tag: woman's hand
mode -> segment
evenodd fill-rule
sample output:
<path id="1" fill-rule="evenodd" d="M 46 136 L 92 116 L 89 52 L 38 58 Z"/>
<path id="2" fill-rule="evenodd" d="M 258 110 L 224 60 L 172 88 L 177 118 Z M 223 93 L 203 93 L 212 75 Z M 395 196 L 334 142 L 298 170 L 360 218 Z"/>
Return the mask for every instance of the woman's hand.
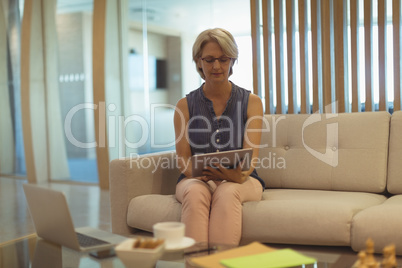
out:
<path id="1" fill-rule="evenodd" d="M 238 164 L 236 168 L 227 168 L 218 163 L 214 163 L 214 167 L 208 166 L 206 166 L 203 172 L 203 175 L 209 180 L 224 180 L 237 183 L 242 183 L 246 180 L 246 176 L 245 175 L 242 171 L 242 163 Z"/>
<path id="2" fill-rule="evenodd" d="M 201 176 L 199 177 L 194 178 L 200 180 L 204 182 L 207 182 L 211 179 L 206 176 Z"/>

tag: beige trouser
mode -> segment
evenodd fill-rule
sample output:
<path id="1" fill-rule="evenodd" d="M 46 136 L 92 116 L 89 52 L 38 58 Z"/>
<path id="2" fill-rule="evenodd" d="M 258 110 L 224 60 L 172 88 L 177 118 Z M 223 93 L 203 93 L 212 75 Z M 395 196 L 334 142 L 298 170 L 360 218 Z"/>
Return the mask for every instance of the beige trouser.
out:
<path id="1" fill-rule="evenodd" d="M 255 178 L 249 177 L 243 184 L 228 182 L 216 182 L 210 181 L 207 183 L 197 179 L 184 179 L 179 182 L 176 187 L 176 197 L 178 201 L 182 203 L 182 211 L 181 220 L 186 226 L 186 236 L 193 238 L 198 242 L 205 242 L 238 245 L 241 239 L 242 221 L 242 202 L 261 200 L 262 194 L 262 190 L 261 183 Z"/>

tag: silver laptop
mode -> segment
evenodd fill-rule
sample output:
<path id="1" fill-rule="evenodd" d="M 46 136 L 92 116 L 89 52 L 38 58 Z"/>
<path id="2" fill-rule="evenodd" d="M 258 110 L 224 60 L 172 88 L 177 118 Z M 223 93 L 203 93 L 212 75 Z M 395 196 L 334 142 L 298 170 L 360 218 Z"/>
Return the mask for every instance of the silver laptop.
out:
<path id="1" fill-rule="evenodd" d="M 61 192 L 52 189 L 30 184 L 24 184 L 23 187 L 31 216 L 38 236 L 51 242 L 79 251 L 91 251 L 108 249 L 128 238 L 90 227 L 74 228 L 72 219 L 65 195 Z"/>

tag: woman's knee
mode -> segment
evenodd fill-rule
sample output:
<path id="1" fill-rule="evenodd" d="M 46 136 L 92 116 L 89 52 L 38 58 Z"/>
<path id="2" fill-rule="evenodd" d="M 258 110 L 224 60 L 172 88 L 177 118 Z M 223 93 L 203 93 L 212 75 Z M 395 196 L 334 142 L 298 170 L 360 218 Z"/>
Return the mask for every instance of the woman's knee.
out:
<path id="1" fill-rule="evenodd" d="M 215 191 L 213 197 L 213 202 L 218 199 L 222 199 L 235 201 L 237 200 L 241 202 L 241 203 L 249 201 L 260 200 L 262 196 L 261 186 L 258 180 L 251 178 L 250 177 L 247 181 L 242 184 L 234 183 L 222 183 Z"/>
<path id="2" fill-rule="evenodd" d="M 213 199 L 214 201 L 219 199 L 230 200 L 240 200 L 240 192 L 236 184 L 237 183 L 231 183 L 225 182 L 227 183 L 223 183 L 217 187 L 213 195 Z"/>
<path id="3" fill-rule="evenodd" d="M 203 202 L 210 203 L 211 201 L 211 193 L 208 186 L 204 182 L 200 181 L 193 181 L 185 184 L 182 188 L 177 190 L 181 191 L 180 195 L 182 200 L 180 201 L 185 202 Z"/>

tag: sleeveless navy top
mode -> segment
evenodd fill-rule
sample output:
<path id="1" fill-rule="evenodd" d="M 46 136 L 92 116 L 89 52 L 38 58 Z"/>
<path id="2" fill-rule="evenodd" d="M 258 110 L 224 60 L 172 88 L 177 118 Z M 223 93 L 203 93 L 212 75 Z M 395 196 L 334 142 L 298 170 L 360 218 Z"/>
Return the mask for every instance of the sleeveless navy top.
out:
<path id="1" fill-rule="evenodd" d="M 232 88 L 230 97 L 227 102 L 226 107 L 222 115 L 218 118 L 215 113 L 212 101 L 207 98 L 204 94 L 202 86 L 186 95 L 189 111 L 188 134 L 191 151 L 192 155 L 197 154 L 242 149 L 247 118 L 247 110 L 250 91 L 242 88 L 232 83 Z M 255 168 L 250 176 L 260 181 L 262 186 L 265 190 L 265 183 L 258 175 Z M 182 173 L 179 178 L 179 181 L 186 176 Z"/>

